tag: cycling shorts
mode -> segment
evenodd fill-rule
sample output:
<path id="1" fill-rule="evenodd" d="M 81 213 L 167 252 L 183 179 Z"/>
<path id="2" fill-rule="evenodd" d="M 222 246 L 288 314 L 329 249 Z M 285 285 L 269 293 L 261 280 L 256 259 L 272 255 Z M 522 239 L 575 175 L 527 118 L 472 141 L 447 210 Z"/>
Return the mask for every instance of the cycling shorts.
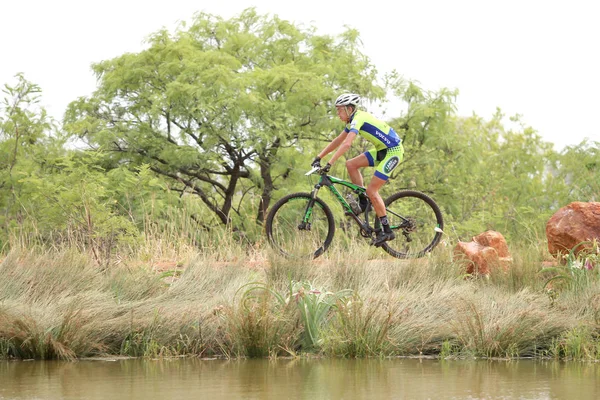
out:
<path id="1" fill-rule="evenodd" d="M 404 151 L 402 143 L 397 146 L 381 150 L 378 150 L 374 148 L 364 153 L 368 160 L 370 166 L 375 166 L 376 168 L 374 175 L 383 180 L 388 180 L 393 170 L 402 162 Z"/>

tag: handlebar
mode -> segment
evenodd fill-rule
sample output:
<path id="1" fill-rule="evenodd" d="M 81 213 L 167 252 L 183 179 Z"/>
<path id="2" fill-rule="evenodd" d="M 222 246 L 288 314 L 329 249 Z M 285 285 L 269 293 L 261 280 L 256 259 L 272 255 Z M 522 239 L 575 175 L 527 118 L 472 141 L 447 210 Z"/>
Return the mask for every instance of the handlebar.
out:
<path id="1" fill-rule="evenodd" d="M 328 175 L 328 172 L 326 172 L 321 168 L 317 167 L 313 167 L 311 170 L 304 174 L 307 176 L 316 173 L 320 175 Z"/>
<path id="2" fill-rule="evenodd" d="M 306 173 L 305 172 L 305 176 L 311 175 L 312 174 L 320 170 L 321 169 L 317 167 L 313 167 L 311 170 Z"/>

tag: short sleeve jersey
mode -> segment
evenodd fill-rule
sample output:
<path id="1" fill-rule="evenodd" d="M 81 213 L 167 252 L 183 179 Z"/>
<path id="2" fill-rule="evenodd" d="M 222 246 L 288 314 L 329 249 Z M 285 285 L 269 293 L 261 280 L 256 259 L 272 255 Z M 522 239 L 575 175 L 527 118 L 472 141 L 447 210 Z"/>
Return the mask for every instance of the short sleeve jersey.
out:
<path id="1" fill-rule="evenodd" d="M 345 128 L 345 132 L 353 132 L 360 135 L 373 144 L 377 150 L 381 150 L 398 146 L 402 142 L 397 133 L 386 123 L 376 118 L 368 112 L 360 110 L 358 110 L 353 114 L 352 118 Z"/>

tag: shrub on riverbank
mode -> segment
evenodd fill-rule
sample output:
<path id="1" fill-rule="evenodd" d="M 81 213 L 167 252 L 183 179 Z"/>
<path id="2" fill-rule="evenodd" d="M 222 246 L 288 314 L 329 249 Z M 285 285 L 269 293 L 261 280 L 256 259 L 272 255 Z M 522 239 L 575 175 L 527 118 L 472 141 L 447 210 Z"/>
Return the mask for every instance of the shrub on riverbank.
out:
<path id="1" fill-rule="evenodd" d="M 509 272 L 478 279 L 465 277 L 459 264 L 452 263 L 449 249 L 441 247 L 428 257 L 416 260 L 373 259 L 373 253 L 357 245 L 350 253 L 334 250 L 316 261 L 292 262 L 278 258 L 267 250 L 227 248 L 201 254 L 188 252 L 179 263 L 151 263 L 143 260 L 123 261 L 110 266 L 98 266 L 91 257 L 68 251 L 35 252 L 15 249 L 0 263 L 0 358 L 73 359 L 92 356 L 112 355 L 156 357 L 176 356 L 272 357 L 308 354 L 349 357 L 433 355 L 443 357 L 552 357 L 564 359 L 600 359 L 598 339 L 600 310 L 598 268 L 587 270 L 588 276 L 583 285 L 548 288 L 546 284 L 549 278 L 540 265 L 543 251 L 538 248 L 511 249 L 515 260 Z"/>

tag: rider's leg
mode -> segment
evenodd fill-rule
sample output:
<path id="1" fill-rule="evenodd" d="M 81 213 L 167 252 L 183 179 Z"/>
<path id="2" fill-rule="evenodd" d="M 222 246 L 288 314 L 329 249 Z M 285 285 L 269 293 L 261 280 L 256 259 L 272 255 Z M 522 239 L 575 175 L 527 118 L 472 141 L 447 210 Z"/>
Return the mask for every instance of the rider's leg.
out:
<path id="1" fill-rule="evenodd" d="M 372 241 L 372 245 L 379 246 L 385 242 L 394 239 L 395 235 L 390 227 L 387 219 L 386 210 L 384 202 L 379 193 L 379 189 L 388 181 L 375 176 L 374 175 L 367 189 L 367 193 L 375 210 L 377 217 L 380 219 L 380 223 L 383 229 L 380 230 Z"/>
<path id="2" fill-rule="evenodd" d="M 371 165 L 375 165 L 376 169 L 367 189 L 367 194 L 369 197 L 378 217 L 382 217 L 385 216 L 386 212 L 384 203 L 379 193 L 380 188 L 387 182 L 392 172 L 399 164 L 402 160 L 403 156 L 403 148 L 400 144 L 399 146 L 392 148 L 375 152 L 374 150 L 369 151 L 369 155 L 373 161 Z"/>
<path id="3" fill-rule="evenodd" d="M 372 242 L 376 247 L 384 243 L 383 242 L 394 239 L 395 235 L 391 229 L 387 218 L 385 205 L 379 193 L 380 188 L 386 183 L 389 178 L 391 173 L 398 165 L 402 161 L 403 155 L 403 147 L 401 145 L 388 149 L 384 151 L 378 151 L 376 155 L 376 160 L 378 161 L 374 175 L 367 189 L 367 194 L 370 198 L 383 229 Z"/>
<path id="4" fill-rule="evenodd" d="M 367 194 L 371 200 L 372 203 L 382 228 L 377 233 L 371 244 L 375 246 L 380 246 L 384 243 L 395 238 L 396 236 L 390 227 L 390 225 L 386 215 L 385 204 L 379 193 L 379 189 L 388 181 L 374 176 L 367 188 Z"/>
<path id="5" fill-rule="evenodd" d="M 361 173 L 358 168 L 366 167 L 371 165 L 368 159 L 364 153 L 360 155 L 351 159 L 346 162 L 346 166 L 352 182 L 357 185 L 364 186 L 364 181 Z M 363 212 L 366 208 L 368 203 L 366 196 L 361 192 L 358 197 L 360 207 Z"/>
<path id="6" fill-rule="evenodd" d="M 369 166 L 369 161 L 365 155 L 366 154 L 362 154 L 358 156 L 346 161 L 346 165 L 350 178 L 353 183 L 357 185 L 364 186 L 364 183 L 362 175 L 358 169 Z"/>
<path id="7" fill-rule="evenodd" d="M 386 215 L 385 205 L 383 200 L 379 192 L 380 189 L 387 181 L 375 176 L 373 176 L 367 188 L 366 192 L 373 206 L 378 217 L 382 217 Z"/>

